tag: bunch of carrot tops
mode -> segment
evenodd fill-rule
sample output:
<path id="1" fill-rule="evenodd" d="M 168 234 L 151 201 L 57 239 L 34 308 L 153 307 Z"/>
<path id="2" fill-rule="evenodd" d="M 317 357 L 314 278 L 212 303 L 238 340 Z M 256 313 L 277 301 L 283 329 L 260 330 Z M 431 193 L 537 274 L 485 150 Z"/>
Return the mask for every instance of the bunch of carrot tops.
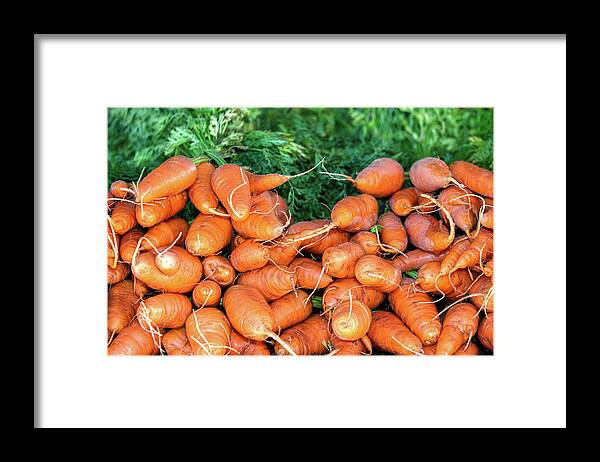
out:
<path id="1" fill-rule="evenodd" d="M 108 193 L 108 353 L 112 355 L 356 355 L 385 354 L 414 355 L 474 355 L 493 352 L 493 172 L 462 160 L 448 164 L 430 156 L 413 163 L 408 174 L 412 187 L 405 187 L 406 173 L 400 162 L 386 157 L 378 158 L 353 177 L 322 171 L 334 180 L 351 182 L 357 192 L 334 203 L 328 219 L 294 222 L 285 200 L 276 191 L 277 187 L 314 169 L 292 176 L 275 173 L 259 175 L 230 162 L 216 167 L 209 162 L 196 163 L 188 157 L 174 155 L 136 182 L 114 181 Z M 190 223 L 177 215 L 190 200 L 199 213 Z M 380 200 L 386 200 L 390 210 L 380 214 Z"/>

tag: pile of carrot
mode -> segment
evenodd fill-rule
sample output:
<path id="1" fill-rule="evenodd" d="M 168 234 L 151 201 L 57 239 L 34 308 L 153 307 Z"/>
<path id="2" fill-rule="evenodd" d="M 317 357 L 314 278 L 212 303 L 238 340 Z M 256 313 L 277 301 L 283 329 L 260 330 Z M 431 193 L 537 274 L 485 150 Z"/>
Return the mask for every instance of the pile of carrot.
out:
<path id="1" fill-rule="evenodd" d="M 327 355 L 477 355 L 493 353 L 493 172 L 461 160 L 449 164 L 430 156 L 416 161 L 408 172 L 393 158 L 378 158 L 353 177 L 321 170 L 334 181 L 350 181 L 357 192 L 331 205 L 330 215 L 319 220 L 294 222 L 286 201 L 275 189 L 298 175 L 255 174 L 236 164 L 215 165 L 175 155 L 136 182 L 114 181 L 108 190 L 107 261 L 108 297 L 107 345 L 108 355 Z M 199 212 L 190 223 L 179 216 L 189 201 Z"/>

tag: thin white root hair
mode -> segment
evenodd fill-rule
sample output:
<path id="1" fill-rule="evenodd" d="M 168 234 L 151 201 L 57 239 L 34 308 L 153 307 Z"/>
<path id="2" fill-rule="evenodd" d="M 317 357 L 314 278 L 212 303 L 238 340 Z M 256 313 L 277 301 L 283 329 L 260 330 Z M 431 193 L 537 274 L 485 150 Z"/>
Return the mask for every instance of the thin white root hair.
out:
<path id="1" fill-rule="evenodd" d="M 421 348 L 421 352 L 418 352 L 408 347 L 398 340 L 393 336 L 391 338 L 399 344 L 408 351 L 409 351 L 416 355 L 424 355 L 424 353 L 422 349 Z"/>

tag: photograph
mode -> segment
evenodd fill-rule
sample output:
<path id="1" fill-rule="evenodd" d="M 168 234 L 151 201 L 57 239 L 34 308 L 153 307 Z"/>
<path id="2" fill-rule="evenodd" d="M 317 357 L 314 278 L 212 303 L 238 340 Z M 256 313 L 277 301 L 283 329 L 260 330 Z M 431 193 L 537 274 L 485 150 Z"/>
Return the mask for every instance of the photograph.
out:
<path id="1" fill-rule="evenodd" d="M 106 353 L 110 356 L 281 356 L 421 356 L 426 355 L 493 356 L 494 321 L 494 107 L 112 107 L 107 107 L 107 171 L 107 200 L 107 298 Z"/>

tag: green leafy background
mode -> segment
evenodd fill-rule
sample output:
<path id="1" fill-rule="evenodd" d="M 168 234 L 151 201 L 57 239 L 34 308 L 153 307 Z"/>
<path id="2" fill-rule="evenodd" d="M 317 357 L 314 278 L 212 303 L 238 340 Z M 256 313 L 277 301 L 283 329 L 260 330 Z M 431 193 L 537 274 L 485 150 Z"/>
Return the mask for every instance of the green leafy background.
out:
<path id="1" fill-rule="evenodd" d="M 323 158 L 326 171 L 354 176 L 376 158 L 384 156 L 396 159 L 408 170 L 415 160 L 428 156 L 438 157 L 449 163 L 458 159 L 467 160 L 493 171 L 493 109 L 489 108 L 108 108 L 108 183 L 120 179 L 133 182 L 172 155 L 188 156 L 198 161 L 209 160 L 217 165 L 229 162 L 239 164 L 255 173 L 278 173 L 293 175 L 308 170 Z M 291 180 L 277 190 L 287 201 L 295 221 L 329 217 L 329 207 L 346 195 L 357 193 L 349 182 L 335 180 L 316 171 Z M 182 214 L 188 220 L 196 217 L 197 213 L 190 202 Z M 386 204 L 383 200 L 381 211 L 385 210 Z"/>

